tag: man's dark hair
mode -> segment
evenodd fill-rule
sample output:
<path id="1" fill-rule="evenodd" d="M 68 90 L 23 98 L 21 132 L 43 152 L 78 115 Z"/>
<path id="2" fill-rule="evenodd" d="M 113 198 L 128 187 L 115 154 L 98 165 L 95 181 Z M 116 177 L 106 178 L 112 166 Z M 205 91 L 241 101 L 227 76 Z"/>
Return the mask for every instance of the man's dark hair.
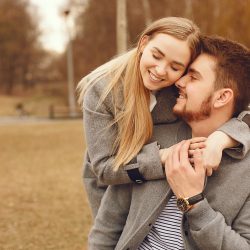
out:
<path id="1" fill-rule="evenodd" d="M 216 71 L 215 89 L 226 88 L 231 88 L 234 93 L 234 115 L 238 115 L 242 110 L 247 110 L 250 103 L 250 52 L 248 48 L 239 43 L 219 37 L 215 36 L 202 36 L 202 52 L 214 57 L 216 60 L 216 66 L 215 73 Z"/>

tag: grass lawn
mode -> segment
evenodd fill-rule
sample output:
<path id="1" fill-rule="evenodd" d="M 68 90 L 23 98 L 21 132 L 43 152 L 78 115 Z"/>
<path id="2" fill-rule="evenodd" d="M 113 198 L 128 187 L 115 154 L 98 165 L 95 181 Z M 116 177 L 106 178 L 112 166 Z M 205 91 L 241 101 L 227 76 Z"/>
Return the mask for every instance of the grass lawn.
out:
<path id="1" fill-rule="evenodd" d="M 28 250 L 44 250 L 48 249 L 63 250 L 82 250 L 87 249 L 87 236 L 91 222 L 91 217 L 82 183 L 82 163 L 84 148 L 82 123 L 81 119 L 76 121 L 44 122 L 28 124 L 27 123 L 6 125 L 0 125 L 0 198 L 0 249 L 17 250 L 21 249 Z"/>

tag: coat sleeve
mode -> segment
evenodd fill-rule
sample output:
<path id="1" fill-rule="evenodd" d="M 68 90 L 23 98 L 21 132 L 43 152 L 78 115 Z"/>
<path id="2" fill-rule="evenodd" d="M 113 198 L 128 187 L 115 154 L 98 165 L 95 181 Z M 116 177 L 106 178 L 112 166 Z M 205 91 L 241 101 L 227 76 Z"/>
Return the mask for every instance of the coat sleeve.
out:
<path id="1" fill-rule="evenodd" d="M 209 204 L 206 199 L 201 202 L 197 207 L 191 210 L 186 214 L 190 228 L 190 232 L 192 237 L 199 249 L 206 250 L 212 249 L 215 250 L 236 250 L 234 249 L 249 250 L 250 248 L 250 198 L 249 196 L 244 205 L 240 211 L 237 217 L 233 222 L 232 226 L 227 225 L 224 217 L 221 213 L 214 210 Z"/>
<path id="2" fill-rule="evenodd" d="M 99 183 L 104 185 L 123 184 L 132 182 L 128 176 L 127 170 L 137 169 L 142 176 L 147 180 L 156 179 L 161 179 L 165 178 L 159 154 L 159 149 L 156 142 L 152 142 L 142 147 L 142 148 L 137 157 L 137 161 L 126 165 L 117 171 L 113 170 L 114 155 L 112 155 L 114 145 L 117 135 L 117 128 L 114 122 L 114 114 L 112 101 L 112 97 L 110 95 L 100 104 L 100 98 L 104 88 L 104 82 L 98 82 L 87 91 L 85 95 L 83 107 L 84 111 L 84 122 L 85 134 L 87 146 L 87 150 L 91 164 L 90 163 L 91 170 L 95 175 Z"/>
<path id="3" fill-rule="evenodd" d="M 125 225 L 131 201 L 131 195 L 132 183 L 127 185 L 121 185 L 109 186 L 106 191 L 102 199 L 100 207 L 97 215 L 94 221 L 94 224 L 90 232 L 88 240 L 88 250 L 113 250 L 117 244 L 118 241 Z"/>
<path id="4" fill-rule="evenodd" d="M 226 148 L 225 152 L 232 157 L 237 159 L 241 159 L 245 157 L 245 156 L 248 152 L 250 148 L 250 111 L 242 111 L 237 118 L 233 118 L 226 123 L 221 127 L 220 126 L 219 130 L 225 133 L 235 140 L 239 142 L 241 146 L 233 148 L 227 149 Z"/>

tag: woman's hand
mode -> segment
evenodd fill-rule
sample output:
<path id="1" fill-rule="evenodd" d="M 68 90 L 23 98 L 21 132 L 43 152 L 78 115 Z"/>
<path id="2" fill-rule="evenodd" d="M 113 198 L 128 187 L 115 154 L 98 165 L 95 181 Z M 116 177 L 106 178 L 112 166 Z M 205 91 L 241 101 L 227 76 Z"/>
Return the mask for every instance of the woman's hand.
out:
<path id="1" fill-rule="evenodd" d="M 200 149 L 202 154 L 202 157 L 203 165 L 206 169 L 206 172 L 207 176 L 211 176 L 214 170 L 217 170 L 221 161 L 222 155 L 222 153 L 225 148 L 229 148 L 235 146 L 237 146 L 237 142 L 230 137 L 224 133 L 220 131 L 214 131 L 208 138 L 204 137 L 195 137 L 191 139 L 190 140 L 189 151 L 188 149 L 189 160 L 191 164 L 194 164 L 194 161 L 193 156 L 196 149 Z M 165 163 L 168 156 L 175 145 L 171 147 L 170 148 L 160 149 L 160 156 L 162 164 L 164 164 Z"/>
<path id="2" fill-rule="evenodd" d="M 211 176 L 213 172 L 213 170 L 217 170 L 221 161 L 222 155 L 222 153 L 225 148 L 229 148 L 235 146 L 237 146 L 237 142 L 230 137 L 224 133 L 220 131 L 214 131 L 207 139 L 205 137 L 201 137 L 193 138 L 193 143 L 191 142 L 189 150 L 190 162 L 193 163 L 193 158 L 194 150 L 197 148 L 201 148 L 202 145 L 202 154 L 203 164 L 206 169 L 206 172 L 207 176 Z M 205 138 L 206 140 L 204 141 Z"/>
<path id="3" fill-rule="evenodd" d="M 206 147 L 206 143 L 205 142 L 207 138 L 205 137 L 196 137 L 191 139 L 190 140 L 189 154 L 192 158 L 195 149 L 202 149 Z M 159 153 L 161 161 L 161 162 L 164 166 L 168 156 L 172 150 L 177 144 L 174 145 L 168 148 L 164 148 L 159 150 Z M 192 164 L 193 163 L 193 159 L 191 159 Z"/>
<path id="4" fill-rule="evenodd" d="M 170 146 L 172 147 L 161 149 L 160 148 L 159 153 L 161 161 L 161 162 L 163 165 L 163 167 L 171 150 L 173 146 Z"/>
<path id="5" fill-rule="evenodd" d="M 193 153 L 195 149 L 203 149 L 206 145 L 205 141 L 206 141 L 207 138 L 205 137 L 196 137 L 189 140 L 190 142 L 189 152 L 190 156 L 193 156 Z M 159 153 L 162 165 L 163 163 L 164 165 L 168 156 L 171 151 L 177 144 L 174 145 L 168 148 L 164 148 L 159 150 Z"/>
<path id="6" fill-rule="evenodd" d="M 223 148 L 221 147 L 221 143 L 217 143 L 217 139 L 218 141 L 219 139 L 216 134 L 216 136 L 212 136 L 207 138 L 203 137 L 198 137 L 192 138 L 192 141 L 189 148 L 189 159 L 191 164 L 195 163 L 194 162 L 193 156 L 196 149 L 201 149 L 203 165 L 206 170 L 206 174 L 207 176 L 211 176 L 214 170 L 217 170 L 221 160 Z"/>

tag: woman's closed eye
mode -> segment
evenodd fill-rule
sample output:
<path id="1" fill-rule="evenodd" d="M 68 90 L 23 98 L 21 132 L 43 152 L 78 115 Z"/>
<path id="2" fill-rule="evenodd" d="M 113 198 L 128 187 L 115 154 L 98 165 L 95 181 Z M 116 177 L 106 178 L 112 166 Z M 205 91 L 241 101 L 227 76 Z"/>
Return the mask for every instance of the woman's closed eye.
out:
<path id="1" fill-rule="evenodd" d="M 161 59 L 160 56 L 153 54 L 153 58 L 157 60 L 160 60 Z"/>

